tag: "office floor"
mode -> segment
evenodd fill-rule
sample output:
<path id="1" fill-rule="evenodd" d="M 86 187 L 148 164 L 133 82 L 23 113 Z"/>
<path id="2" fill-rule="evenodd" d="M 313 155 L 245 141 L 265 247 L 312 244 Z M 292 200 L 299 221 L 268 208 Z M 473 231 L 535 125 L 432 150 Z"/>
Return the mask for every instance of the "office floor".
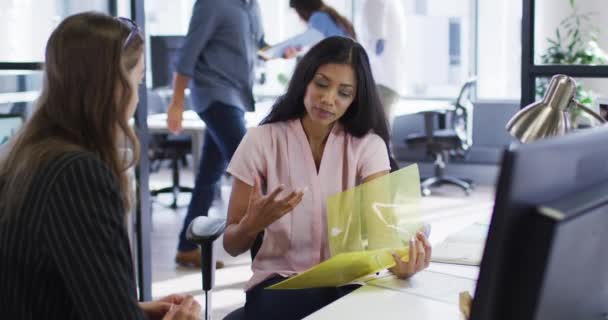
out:
<path id="1" fill-rule="evenodd" d="M 159 195 L 153 202 L 151 246 L 152 250 L 152 275 L 153 279 L 152 294 L 156 298 L 175 293 L 193 294 L 198 300 L 200 304 L 205 304 L 201 289 L 201 276 L 199 270 L 180 267 L 175 264 L 173 259 L 176 251 L 177 240 L 190 196 L 182 193 L 178 201 L 179 208 L 175 211 L 166 206 L 171 203 L 172 195 Z M 216 244 L 216 250 L 219 254 L 219 258 L 225 262 L 225 268 L 217 270 L 212 302 L 213 314 L 213 319 L 220 319 L 233 310 L 244 305 L 245 295 L 242 289 L 252 273 L 250 269 L 251 262 L 249 255 L 244 254 L 236 258 L 230 257 L 221 249 L 221 238 Z M 423 198 L 422 203 L 423 213 L 436 216 L 456 214 L 482 210 L 491 210 L 494 193 L 493 186 L 477 185 L 473 193 L 467 198 L 460 189 L 448 186 L 438 189 L 429 197 Z M 150 185 L 151 189 L 167 186 L 171 183 L 170 172 L 166 167 L 157 172 L 150 175 Z M 191 168 L 183 168 L 181 176 L 182 185 L 189 186 L 194 183 Z M 209 214 L 225 214 L 225 209 L 221 203 L 217 203 Z M 229 186 L 225 186 L 222 191 L 225 200 L 230 192 Z"/>

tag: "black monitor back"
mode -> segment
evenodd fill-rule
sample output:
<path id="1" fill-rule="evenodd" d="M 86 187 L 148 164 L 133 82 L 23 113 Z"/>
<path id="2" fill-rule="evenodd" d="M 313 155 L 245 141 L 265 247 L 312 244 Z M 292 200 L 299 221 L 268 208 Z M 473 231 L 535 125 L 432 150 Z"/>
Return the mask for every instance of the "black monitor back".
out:
<path id="1" fill-rule="evenodd" d="M 508 298 L 507 302 L 518 307 L 511 311 L 512 319 L 549 319 L 553 320 L 592 319 L 603 320 L 608 318 L 608 182 L 601 183 L 541 205 L 535 213 L 525 218 L 524 232 L 530 235 L 530 244 L 522 250 L 521 264 L 513 274 L 510 281 L 526 288 L 521 294 Z"/>
<path id="2" fill-rule="evenodd" d="M 530 240 L 536 231 L 530 224 L 529 218 L 537 213 L 536 206 L 551 202 L 608 181 L 608 145 L 605 141 L 608 136 L 608 128 L 591 129 L 557 138 L 548 139 L 527 145 L 520 145 L 504 152 L 500 176 L 496 192 L 495 205 L 481 266 L 472 309 L 471 320 L 491 319 L 512 319 L 525 320 L 520 317 L 512 318 L 516 314 L 528 314 L 534 310 L 523 310 L 521 306 L 513 305 L 514 300 L 521 302 L 521 298 L 534 291 L 530 282 L 521 282 L 524 277 L 531 272 L 530 261 L 525 261 L 523 249 L 543 250 Z M 533 314 L 527 319 L 534 319 Z M 528 309 L 536 307 L 528 305 Z M 519 308 L 516 313 L 514 308 Z"/>
<path id="3" fill-rule="evenodd" d="M 150 36 L 150 43 L 151 64 L 152 72 L 152 88 L 168 87 L 172 86 L 173 74 L 175 70 L 180 48 L 184 40 L 184 36 Z"/>

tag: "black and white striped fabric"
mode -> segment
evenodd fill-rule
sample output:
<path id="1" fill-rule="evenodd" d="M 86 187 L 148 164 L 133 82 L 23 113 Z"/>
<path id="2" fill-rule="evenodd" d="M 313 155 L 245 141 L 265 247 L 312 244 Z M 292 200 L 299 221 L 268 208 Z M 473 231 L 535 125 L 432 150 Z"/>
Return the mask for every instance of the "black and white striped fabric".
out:
<path id="1" fill-rule="evenodd" d="M 136 298 L 136 288 L 127 233 L 124 224 L 124 211 L 117 182 L 108 168 L 93 153 L 73 152 L 62 156 L 46 165 L 37 175 L 26 197 L 25 205 L 20 212 L 11 214 L 8 218 L 0 218 L 0 319 L 145 319 Z"/>

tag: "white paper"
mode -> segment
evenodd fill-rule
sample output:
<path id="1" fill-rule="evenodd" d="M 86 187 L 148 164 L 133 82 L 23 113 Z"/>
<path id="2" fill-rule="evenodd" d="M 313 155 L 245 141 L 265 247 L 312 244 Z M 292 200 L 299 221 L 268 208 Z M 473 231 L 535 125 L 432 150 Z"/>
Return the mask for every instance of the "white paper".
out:
<path id="1" fill-rule="evenodd" d="M 306 47 L 311 46 L 324 39 L 324 35 L 319 31 L 313 28 L 309 28 L 304 32 L 292 37 L 273 46 L 262 49 L 257 53 L 263 58 L 267 59 L 281 58 L 286 48 L 292 47 L 302 49 Z"/>

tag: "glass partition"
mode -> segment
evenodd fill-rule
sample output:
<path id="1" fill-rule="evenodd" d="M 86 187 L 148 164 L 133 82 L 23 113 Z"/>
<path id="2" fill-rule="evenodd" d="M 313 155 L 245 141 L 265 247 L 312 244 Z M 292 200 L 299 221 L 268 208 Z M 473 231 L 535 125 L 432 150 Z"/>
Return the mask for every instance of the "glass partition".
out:
<path id="1" fill-rule="evenodd" d="M 535 64 L 593 65 L 608 64 L 608 20 L 604 19 L 608 12 L 608 5 L 605 1 L 589 0 L 536 0 L 535 7 L 535 42 L 534 54 Z"/>

